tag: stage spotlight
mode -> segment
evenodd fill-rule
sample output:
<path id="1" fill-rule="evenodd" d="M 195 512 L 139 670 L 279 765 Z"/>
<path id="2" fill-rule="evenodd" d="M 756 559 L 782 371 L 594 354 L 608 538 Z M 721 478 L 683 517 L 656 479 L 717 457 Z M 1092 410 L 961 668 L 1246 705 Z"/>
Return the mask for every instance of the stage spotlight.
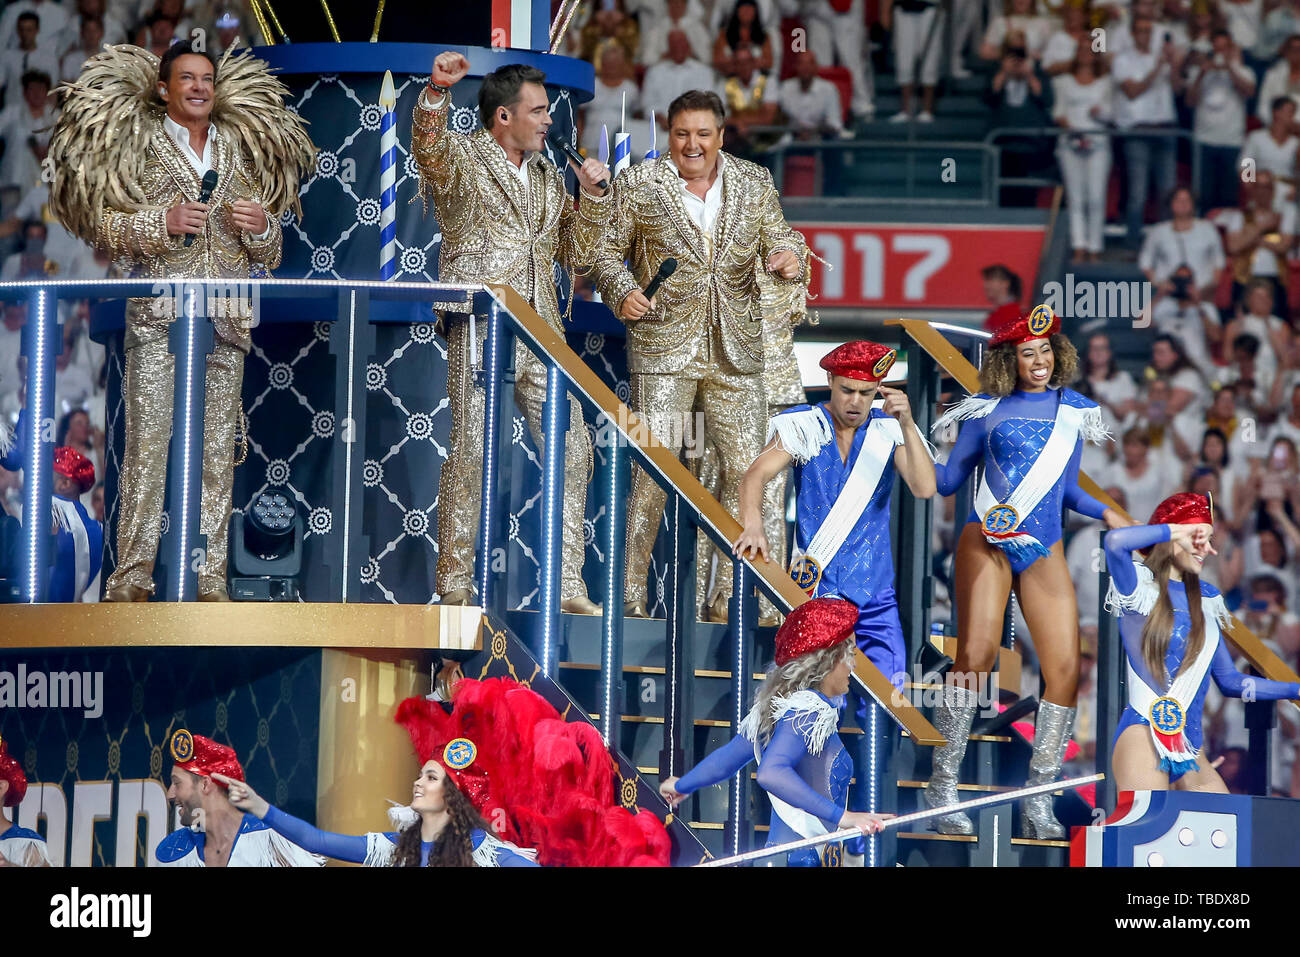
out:
<path id="1" fill-rule="evenodd" d="M 254 601 L 297 601 L 299 597 L 298 577 L 301 572 L 304 525 L 291 490 L 284 487 L 269 487 L 258 495 L 245 511 L 236 511 L 232 517 L 230 533 L 230 560 L 236 575 L 231 577 L 230 594 L 233 600 Z"/>

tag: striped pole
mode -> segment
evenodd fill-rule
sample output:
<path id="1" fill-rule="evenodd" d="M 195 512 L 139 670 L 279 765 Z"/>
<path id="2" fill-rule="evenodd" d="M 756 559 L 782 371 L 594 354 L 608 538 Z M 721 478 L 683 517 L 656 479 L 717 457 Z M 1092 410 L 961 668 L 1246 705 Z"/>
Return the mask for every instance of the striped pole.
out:
<path id="1" fill-rule="evenodd" d="M 396 156 L 397 152 L 395 122 L 396 95 L 391 71 L 386 71 L 381 89 L 380 104 L 383 109 L 381 124 L 381 188 L 380 279 L 387 281 L 395 276 L 396 237 L 395 216 L 396 199 L 395 188 Z"/>
<path id="2" fill-rule="evenodd" d="M 608 165 L 609 159 L 609 142 L 607 125 L 602 124 L 601 139 L 598 148 L 598 158 L 601 163 Z"/>
<path id="3" fill-rule="evenodd" d="M 657 135 L 656 118 L 653 108 L 650 113 L 649 123 L 650 141 L 650 148 L 645 155 L 644 160 L 650 160 L 658 158 L 660 154 L 657 148 Z"/>
<path id="4" fill-rule="evenodd" d="M 630 167 L 630 133 L 620 132 L 615 135 L 613 172 L 616 178 Z"/>

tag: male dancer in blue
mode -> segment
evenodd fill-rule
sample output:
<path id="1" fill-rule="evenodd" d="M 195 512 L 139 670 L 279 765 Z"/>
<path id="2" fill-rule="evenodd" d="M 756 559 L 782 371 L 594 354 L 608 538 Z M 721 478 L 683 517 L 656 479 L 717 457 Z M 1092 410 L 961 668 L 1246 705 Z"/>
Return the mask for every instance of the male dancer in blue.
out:
<path id="1" fill-rule="evenodd" d="M 729 779 L 758 760 L 757 783 L 768 793 L 772 808 L 768 846 L 819 836 L 841 828 L 858 827 L 866 834 L 877 832 L 888 816 L 846 810 L 853 763 L 836 730 L 849 686 L 859 611 L 850 601 L 827 597 L 813 599 L 792 610 L 776 635 L 774 666 L 756 695 L 754 704 L 732 741 L 714 751 L 680 779 L 671 777 L 662 780 L 659 793 L 673 807 L 701 788 Z M 823 850 L 805 849 L 788 854 L 788 866 L 840 866 L 844 860 L 839 845 L 826 845 Z"/>
<path id="2" fill-rule="evenodd" d="M 1112 750 L 1112 770 L 1119 790 L 1189 790 L 1227 793 L 1227 788 L 1214 767 L 1197 763 L 1203 740 L 1202 722 L 1204 701 L 1212 677 L 1225 696 L 1242 697 L 1249 691 L 1255 700 L 1300 699 L 1300 684 L 1249 677 L 1237 671 L 1219 628 L 1231 619 L 1219 591 L 1198 577 L 1205 558 L 1216 553 L 1212 545 L 1213 524 L 1209 499 L 1196 493 L 1181 493 L 1164 500 L 1153 512 L 1149 525 L 1112 530 L 1103 539 L 1111 581 L 1106 606 L 1117 616 L 1128 664 L 1127 705 L 1122 714 Z M 1143 562 L 1134 562 L 1133 551 L 1143 552 Z"/>
<path id="3" fill-rule="evenodd" d="M 38 832 L 18 826 L 16 822 L 7 826 L 4 820 L 0 818 L 0 866 L 50 866 L 46 842 Z M 16 809 L 26 794 L 28 783 L 20 765 L 8 752 L 6 743 L 0 739 L 0 806 Z"/>
<path id="4" fill-rule="evenodd" d="M 770 557 L 762 516 L 763 487 L 793 463 L 795 467 L 797 524 L 791 576 L 812 596 L 840 596 L 858 606 L 857 642 L 864 655 L 900 688 L 908 664 L 895 593 L 889 506 L 896 471 L 916 497 L 928 498 L 936 494 L 935 470 L 926 443 L 915 426 L 906 394 L 881 385 L 897 354 L 886 346 L 857 340 L 839 346 L 820 360 L 832 391 L 828 403 L 796 406 L 770 419 L 767 446 L 751 465 L 741 481 L 739 519 L 744 529 L 732 547 L 735 555 Z M 883 410 L 871 408 L 878 395 L 884 398 Z"/>

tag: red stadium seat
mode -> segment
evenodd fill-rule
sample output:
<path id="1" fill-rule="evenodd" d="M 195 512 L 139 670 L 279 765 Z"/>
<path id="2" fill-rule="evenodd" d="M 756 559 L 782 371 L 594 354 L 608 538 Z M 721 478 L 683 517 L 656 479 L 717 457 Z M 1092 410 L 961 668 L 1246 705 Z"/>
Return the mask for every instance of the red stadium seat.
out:
<path id="1" fill-rule="evenodd" d="M 817 196 L 817 155 L 786 155 L 784 181 L 782 192 L 787 196 Z"/>
<path id="2" fill-rule="evenodd" d="M 852 83 L 851 76 L 847 68 L 838 66 L 823 66 L 819 68 L 819 76 L 832 82 L 838 88 L 842 110 L 842 121 L 847 122 L 849 118 L 849 106 L 852 101 Z"/>

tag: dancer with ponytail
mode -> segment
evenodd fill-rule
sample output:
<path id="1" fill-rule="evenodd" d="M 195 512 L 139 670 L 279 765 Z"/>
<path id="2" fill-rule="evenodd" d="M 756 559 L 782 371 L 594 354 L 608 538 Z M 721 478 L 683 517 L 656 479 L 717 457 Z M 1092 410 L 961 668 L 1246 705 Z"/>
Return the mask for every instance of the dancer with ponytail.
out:
<path id="1" fill-rule="evenodd" d="M 935 751 L 925 798 L 931 808 L 957 803 L 958 774 L 981 690 L 997 658 L 1007 600 L 1014 586 L 1040 660 L 1046 688 L 1038 710 L 1028 785 L 1055 780 L 1073 728 L 1079 667 L 1077 602 L 1061 542 L 1064 506 L 1117 527 L 1129 524 L 1123 516 L 1081 490 L 1077 480 L 1083 440 L 1099 442 L 1108 438 L 1098 405 L 1065 386 L 1077 376 L 1078 355 L 1049 307 L 1041 304 L 1025 317 L 1005 325 L 993 335 L 980 375 L 981 393 L 963 400 L 936 422 L 936 428 L 958 420 L 963 424 L 947 464 L 935 466 L 939 495 L 952 495 L 979 465 L 984 467 L 975 505 L 958 540 L 955 564 L 958 652 L 933 721 L 948 743 Z M 1066 835 L 1052 811 L 1050 794 L 1024 800 L 1020 825 L 1025 838 L 1061 839 Z M 973 834 L 973 823 L 963 812 L 937 818 L 936 829 L 945 834 Z"/>
<path id="2" fill-rule="evenodd" d="M 1127 659 L 1127 705 L 1121 717 L 1112 750 L 1112 772 L 1119 790 L 1184 790 L 1229 793 L 1216 769 L 1197 760 L 1203 742 L 1202 711 L 1211 676 L 1223 695 L 1261 700 L 1300 699 L 1300 684 L 1249 677 L 1238 672 L 1220 633 L 1231 619 L 1219 591 L 1198 577 L 1206 557 L 1214 554 L 1212 507 L 1207 496 L 1182 492 L 1163 501 L 1152 514 L 1150 524 L 1110 531 L 1103 541 L 1112 582 L 1105 604 L 1117 617 Z M 1135 550 L 1144 556 L 1141 562 L 1134 561 Z"/>

